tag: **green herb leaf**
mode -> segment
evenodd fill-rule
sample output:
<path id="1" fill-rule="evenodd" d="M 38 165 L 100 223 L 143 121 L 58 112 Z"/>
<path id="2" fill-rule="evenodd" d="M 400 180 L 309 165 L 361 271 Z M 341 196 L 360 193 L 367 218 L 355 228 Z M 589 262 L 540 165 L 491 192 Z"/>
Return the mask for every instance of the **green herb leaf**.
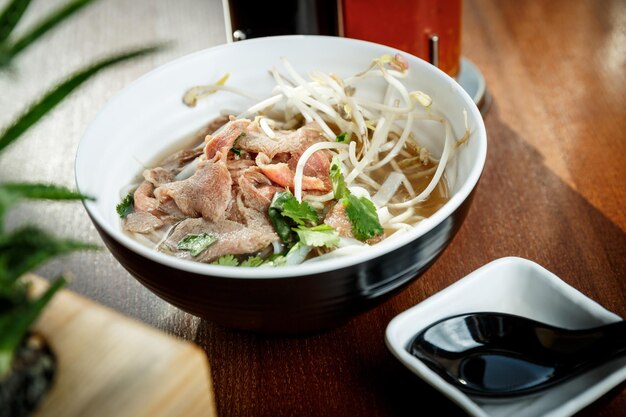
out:
<path id="1" fill-rule="evenodd" d="M 337 200 L 339 200 L 351 194 L 347 186 L 343 175 L 341 169 L 340 161 L 338 157 L 334 156 L 331 163 L 330 172 L 330 177 L 333 189 L 334 197 Z"/>
<path id="2" fill-rule="evenodd" d="M 0 284 L 13 282 L 22 275 L 32 269 L 38 266 L 52 257 L 79 250 L 92 249 L 98 249 L 98 246 L 72 240 L 59 239 L 37 228 L 31 226 L 27 226 L 14 231 L 9 234 L 0 234 Z"/>
<path id="3" fill-rule="evenodd" d="M 284 266 L 286 263 L 286 259 L 285 255 L 276 254 L 278 255 L 273 255 L 261 265 L 259 266 L 264 267 L 271 267 Z"/>
<path id="4" fill-rule="evenodd" d="M 129 192 L 116 207 L 116 211 L 122 220 L 130 214 L 130 213 L 134 212 L 134 192 Z"/>
<path id="5" fill-rule="evenodd" d="M 346 214 L 352 225 L 352 232 L 357 239 L 364 241 L 383 234 L 384 230 L 378 218 L 375 206 L 370 200 L 365 197 L 357 197 L 353 195 L 349 195 L 343 199 Z"/>
<path id="6" fill-rule="evenodd" d="M 223 255 L 215 261 L 211 263 L 212 265 L 231 266 L 238 266 L 239 264 L 238 260 L 232 255 Z"/>
<path id="7" fill-rule="evenodd" d="M 269 208 L 268 214 L 277 233 L 284 243 L 291 244 L 295 243 L 296 237 L 292 229 L 296 226 L 316 225 L 319 221 L 317 214 L 313 208 L 306 202 L 299 203 L 290 192 L 276 192 Z"/>
<path id="8" fill-rule="evenodd" d="M 240 156 L 241 153 L 241 149 L 233 147 L 232 146 L 231 150 L 235 155 Z"/>
<path id="9" fill-rule="evenodd" d="M 134 50 L 109 57 L 83 69 L 69 77 L 67 80 L 59 84 L 28 109 L 5 130 L 0 135 L 0 152 L 18 138 L 78 87 L 93 76 L 100 71 L 113 65 L 155 52 L 163 48 L 160 46 L 151 46 Z"/>
<path id="10" fill-rule="evenodd" d="M 196 257 L 203 252 L 209 247 L 218 241 L 218 238 L 214 235 L 206 233 L 202 233 L 200 234 L 188 234 L 180 240 L 177 244 L 177 249 L 187 251 L 189 251 L 192 256 Z"/>
<path id="11" fill-rule="evenodd" d="M 13 355 L 27 331 L 53 296 L 67 282 L 63 276 L 54 281 L 42 296 L 35 300 L 30 301 L 17 305 L 0 315 L 0 380 L 8 372 L 11 366 Z"/>
<path id="12" fill-rule="evenodd" d="M 264 259 L 261 258 L 257 256 L 252 256 L 243 261 L 240 265 L 240 266 L 245 267 L 257 267 L 261 265 L 265 262 Z"/>
<path id="13" fill-rule="evenodd" d="M 268 210 L 268 215 L 278 235 L 284 243 L 290 244 L 294 242 L 295 238 L 291 229 L 293 222 L 289 218 L 282 216 L 282 201 L 276 193 L 272 202 Z"/>
<path id="14" fill-rule="evenodd" d="M 0 44 L 7 39 L 21 18 L 31 1 L 32 0 L 12 0 L 4 9 L 0 15 Z"/>
<path id="15" fill-rule="evenodd" d="M 325 224 L 309 228 L 301 228 L 294 229 L 299 238 L 299 242 L 305 245 L 315 247 L 320 247 L 324 246 L 328 248 L 333 248 L 337 246 L 340 240 L 338 232 L 331 226 Z"/>
<path id="16" fill-rule="evenodd" d="M 347 139 L 347 133 L 345 132 L 342 133 L 336 136 L 336 142 L 345 142 Z"/>
<path id="17" fill-rule="evenodd" d="M 294 196 L 290 193 L 284 192 L 285 195 L 282 201 L 282 215 L 291 218 L 297 225 L 314 225 L 319 223 L 319 219 L 315 210 L 306 202 L 298 202 Z"/>

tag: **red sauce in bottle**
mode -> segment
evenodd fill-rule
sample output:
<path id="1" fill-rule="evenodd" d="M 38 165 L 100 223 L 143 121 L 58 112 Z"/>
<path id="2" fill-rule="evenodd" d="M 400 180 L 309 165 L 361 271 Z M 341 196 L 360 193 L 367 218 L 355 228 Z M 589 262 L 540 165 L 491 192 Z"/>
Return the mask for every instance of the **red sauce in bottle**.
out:
<path id="1" fill-rule="evenodd" d="M 436 33 L 439 37 L 439 67 L 453 77 L 458 73 L 461 53 L 461 0 L 392 0 L 388 1 L 372 0 L 342 0 L 343 30 L 344 36 L 384 44 L 410 53 L 428 61 L 430 57 L 430 36 Z"/>

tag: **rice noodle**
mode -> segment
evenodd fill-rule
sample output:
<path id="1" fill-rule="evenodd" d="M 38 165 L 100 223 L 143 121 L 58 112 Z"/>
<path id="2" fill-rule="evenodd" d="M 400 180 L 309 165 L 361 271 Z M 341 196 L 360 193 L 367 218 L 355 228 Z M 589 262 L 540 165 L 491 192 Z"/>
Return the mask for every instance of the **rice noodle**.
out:
<path id="1" fill-rule="evenodd" d="M 392 225 L 395 224 L 404 222 L 410 218 L 414 213 L 414 209 L 413 207 L 409 207 L 405 212 L 394 217 L 390 219 L 388 223 Z"/>
<path id="2" fill-rule="evenodd" d="M 411 197 L 414 197 L 416 194 L 413 187 L 406 174 L 401 170 L 396 161 L 392 160 L 391 163 L 392 166 L 395 171 L 403 174 L 403 176 L 402 183 Z"/>
<path id="3" fill-rule="evenodd" d="M 384 207 L 395 194 L 405 178 L 404 174 L 396 172 L 392 172 L 381 186 L 379 191 L 373 196 L 372 201 L 376 207 Z"/>

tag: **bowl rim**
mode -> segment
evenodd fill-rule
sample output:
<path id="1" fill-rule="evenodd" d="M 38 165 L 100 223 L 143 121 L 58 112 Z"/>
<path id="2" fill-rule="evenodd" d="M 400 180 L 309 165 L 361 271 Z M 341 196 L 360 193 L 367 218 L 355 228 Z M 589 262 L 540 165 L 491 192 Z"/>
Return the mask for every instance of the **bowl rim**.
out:
<path id="1" fill-rule="evenodd" d="M 386 48 L 391 52 L 399 52 L 413 60 L 417 60 L 415 64 L 435 73 L 444 78 L 455 92 L 460 95 L 466 103 L 465 109 L 468 113 L 468 118 L 477 121 L 471 136 L 478 142 L 477 159 L 460 189 L 436 212 L 413 229 L 391 239 L 386 239 L 360 253 L 308 263 L 291 266 L 260 268 L 238 267 L 213 265 L 181 259 L 158 252 L 139 243 L 108 223 L 99 212 L 95 201 L 85 200 L 83 204 L 93 222 L 119 244 L 149 260 L 180 270 L 201 275 L 226 278 L 257 279 L 287 278 L 319 274 L 351 267 L 385 255 L 417 239 L 430 231 L 455 212 L 468 197 L 477 184 L 485 164 L 487 148 L 487 137 L 483 119 L 476 105 L 471 98 L 455 80 L 439 69 L 411 54 L 383 45 L 361 40 L 340 37 L 309 35 L 288 35 L 259 38 L 214 46 L 179 57 L 152 70 L 141 76 L 120 90 L 103 105 L 82 135 L 76 152 L 75 165 L 75 179 L 79 192 L 81 188 L 80 168 L 83 151 L 92 136 L 96 135 L 94 125 L 97 120 L 145 80 L 198 55 L 209 54 L 228 48 L 236 49 L 255 43 L 270 43 L 308 39 L 330 42 Z"/>

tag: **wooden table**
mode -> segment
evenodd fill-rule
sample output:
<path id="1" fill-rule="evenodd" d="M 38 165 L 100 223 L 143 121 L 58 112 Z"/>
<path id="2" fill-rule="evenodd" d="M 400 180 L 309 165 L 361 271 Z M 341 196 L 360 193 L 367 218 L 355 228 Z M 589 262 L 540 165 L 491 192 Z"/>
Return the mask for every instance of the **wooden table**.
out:
<path id="1" fill-rule="evenodd" d="M 340 328 L 321 335 L 292 339 L 245 334 L 212 325 L 169 306 L 138 284 L 106 251 L 73 255 L 51 263 L 39 271 L 48 277 L 69 270 L 77 276 L 70 287 L 78 292 L 165 331 L 196 342 L 205 349 L 211 362 L 219 415 L 255 416 L 324 415 L 409 415 L 420 403 L 436 411 L 431 414 L 452 416 L 465 414 L 440 394 L 407 372 L 387 351 L 382 337 L 390 318 L 449 285 L 480 266 L 496 258 L 513 255 L 528 258 L 541 264 L 587 295 L 618 314 L 626 317 L 626 2 L 620 0 L 556 1 L 466 0 L 464 13 L 463 53 L 482 69 L 494 99 L 486 120 L 489 142 L 487 163 L 471 209 L 461 231 L 433 267 L 396 297 Z M 108 98 L 139 75 L 180 55 L 225 42 L 220 0 L 140 1 L 102 0 L 21 57 L 14 75 L 0 76 L 0 126 L 52 82 L 95 57 L 123 47 L 167 38 L 176 41 L 175 46 L 162 54 L 129 64 L 101 75 L 63 105 L 0 158 L 0 177 L 4 180 L 41 180 L 73 185 L 73 157 L 82 132 Z M 10 215 L 11 225 L 31 219 L 60 234 L 99 243 L 99 239 L 80 204 L 45 203 L 25 206 Z M 624 384 L 580 415 L 619 416 L 626 410 Z M 30 23 L 63 0 L 34 2 L 27 19 Z"/>

